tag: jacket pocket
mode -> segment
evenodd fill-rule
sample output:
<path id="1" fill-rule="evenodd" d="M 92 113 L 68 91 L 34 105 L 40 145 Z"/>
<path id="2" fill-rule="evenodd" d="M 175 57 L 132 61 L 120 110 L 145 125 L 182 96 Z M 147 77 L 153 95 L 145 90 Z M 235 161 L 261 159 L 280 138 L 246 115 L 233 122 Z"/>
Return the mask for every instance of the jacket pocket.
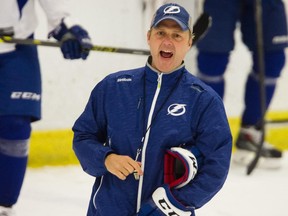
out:
<path id="1" fill-rule="evenodd" d="M 99 181 L 100 181 L 99 185 L 95 192 L 93 196 L 93 205 L 95 209 L 97 209 L 96 200 L 98 194 L 101 188 L 104 177 L 105 176 L 101 176 Z M 98 179 L 96 177 L 96 183 Z"/>

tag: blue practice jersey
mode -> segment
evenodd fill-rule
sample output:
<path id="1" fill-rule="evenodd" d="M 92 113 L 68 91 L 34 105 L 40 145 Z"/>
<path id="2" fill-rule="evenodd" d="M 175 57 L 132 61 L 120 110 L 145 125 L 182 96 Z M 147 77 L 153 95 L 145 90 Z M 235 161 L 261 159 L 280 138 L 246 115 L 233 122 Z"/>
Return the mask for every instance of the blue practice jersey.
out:
<path id="1" fill-rule="evenodd" d="M 32 46 L 17 45 L 8 43 L 0 43 L 0 115 L 19 115 L 30 116 L 32 121 L 41 119 L 41 77 L 38 57 L 37 48 Z M 0 29 L 12 27 L 14 30 L 14 38 L 33 38 L 33 35 L 37 27 L 37 20 L 35 8 L 35 0 L 1 0 L 0 13 Z M 37 0 L 42 7 L 47 17 L 48 25 L 48 32 L 55 28 L 59 25 L 62 19 L 69 16 L 67 9 L 66 0 Z"/>

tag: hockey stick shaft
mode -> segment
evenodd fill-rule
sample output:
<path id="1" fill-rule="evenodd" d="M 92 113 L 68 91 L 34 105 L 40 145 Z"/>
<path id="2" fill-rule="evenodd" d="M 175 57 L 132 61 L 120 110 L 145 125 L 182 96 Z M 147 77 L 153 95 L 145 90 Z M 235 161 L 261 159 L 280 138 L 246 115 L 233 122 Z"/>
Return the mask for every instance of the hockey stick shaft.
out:
<path id="1" fill-rule="evenodd" d="M 268 124 L 288 124 L 288 119 L 273 119 L 269 120 L 265 120 L 265 123 Z"/>
<path id="2" fill-rule="evenodd" d="M 10 36 L 0 36 L 0 43 L 13 43 L 25 45 L 47 46 L 50 47 L 60 47 L 61 43 L 57 41 L 49 41 L 33 39 L 24 39 L 14 38 Z M 130 54 L 145 55 L 150 55 L 150 51 L 148 50 L 137 49 L 123 48 L 116 47 L 104 46 L 93 45 L 92 49 L 90 50 L 95 51 L 103 52 L 120 53 Z M 193 45 L 202 37 L 209 27 L 211 22 L 211 17 L 207 14 L 203 13 L 197 20 L 193 27 L 195 37 L 193 41 Z"/>
<path id="3" fill-rule="evenodd" d="M 258 162 L 261 156 L 261 154 L 263 147 L 265 136 L 265 125 L 266 103 L 266 99 L 265 78 L 265 67 L 264 52 L 263 31 L 262 10 L 262 0 L 255 0 L 255 16 L 256 30 L 257 52 L 258 59 L 257 60 L 258 65 L 259 81 L 260 106 L 261 110 L 260 128 L 262 133 L 261 140 L 259 144 L 254 158 L 250 163 L 247 168 L 247 175 L 250 175 L 257 165 Z"/>
<path id="4" fill-rule="evenodd" d="M 49 41 L 34 39 L 24 39 L 14 38 L 10 36 L 1 36 L 0 38 L 0 42 L 9 43 L 14 43 L 24 45 L 32 45 L 41 46 L 56 47 L 60 47 L 61 45 L 61 43 L 57 41 Z M 134 54 L 143 55 L 149 55 L 151 51 L 138 49 L 120 48 L 115 47 L 103 46 L 93 45 L 92 49 L 90 50 L 95 51 L 103 52 L 120 53 Z"/>

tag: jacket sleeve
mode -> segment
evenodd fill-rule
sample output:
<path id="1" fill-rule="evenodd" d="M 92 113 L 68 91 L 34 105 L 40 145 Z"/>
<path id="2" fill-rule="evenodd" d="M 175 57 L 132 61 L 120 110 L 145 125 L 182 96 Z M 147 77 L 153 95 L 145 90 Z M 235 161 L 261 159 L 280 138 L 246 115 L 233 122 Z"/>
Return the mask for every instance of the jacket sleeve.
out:
<path id="1" fill-rule="evenodd" d="M 84 171 L 93 176 L 102 176 L 107 170 L 104 164 L 104 160 L 109 153 L 113 152 L 108 143 L 106 136 L 106 122 L 104 108 L 104 99 L 103 80 L 95 87 L 91 94 L 88 102 L 86 106 L 84 111 L 76 121 L 72 129 L 74 133 L 73 144 L 73 149 Z"/>
<path id="2" fill-rule="evenodd" d="M 208 202 L 222 187 L 227 177 L 230 163 L 232 148 L 232 138 L 223 103 L 221 99 L 217 97 L 210 97 L 210 99 L 206 97 L 201 97 L 198 102 L 197 110 L 194 110 L 197 116 L 193 116 L 192 125 L 194 125 L 196 132 L 194 138 L 195 143 L 201 154 L 201 164 L 199 167 L 198 172 L 194 179 L 189 184 L 182 188 L 173 191 L 173 193 L 180 202 L 195 208 L 199 208 Z"/>
<path id="3" fill-rule="evenodd" d="M 16 25 L 19 19 L 20 15 L 19 8 L 17 4 L 17 1 L 5 0 L 1 0 L 0 15 L 0 29 L 2 28 L 13 27 Z"/>
<path id="4" fill-rule="evenodd" d="M 62 19 L 66 17 L 70 16 L 70 12 L 68 10 L 69 6 L 68 8 L 67 0 L 39 0 L 39 2 L 41 6 L 47 17 L 48 23 L 48 32 L 52 31 L 54 28 L 60 24 Z"/>

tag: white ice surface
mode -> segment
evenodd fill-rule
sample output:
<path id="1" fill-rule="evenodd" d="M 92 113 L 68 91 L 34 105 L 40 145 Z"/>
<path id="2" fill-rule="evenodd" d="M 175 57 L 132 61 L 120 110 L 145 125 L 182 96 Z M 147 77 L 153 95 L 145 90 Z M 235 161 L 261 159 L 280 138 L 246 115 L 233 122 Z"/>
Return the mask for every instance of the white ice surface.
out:
<path id="1" fill-rule="evenodd" d="M 283 160 L 283 167 L 278 170 L 266 170 L 256 169 L 251 175 L 247 176 L 245 167 L 236 166 L 232 164 L 228 178 L 223 188 L 213 199 L 200 209 L 196 211 L 196 216 L 287 216 L 288 178 L 288 154 Z M 81 166 L 66 166 L 64 167 L 48 167 L 36 169 L 29 168 L 25 180 L 22 192 L 17 205 L 15 206 L 15 210 L 18 216 L 85 216 L 94 179 L 82 171 Z"/>

